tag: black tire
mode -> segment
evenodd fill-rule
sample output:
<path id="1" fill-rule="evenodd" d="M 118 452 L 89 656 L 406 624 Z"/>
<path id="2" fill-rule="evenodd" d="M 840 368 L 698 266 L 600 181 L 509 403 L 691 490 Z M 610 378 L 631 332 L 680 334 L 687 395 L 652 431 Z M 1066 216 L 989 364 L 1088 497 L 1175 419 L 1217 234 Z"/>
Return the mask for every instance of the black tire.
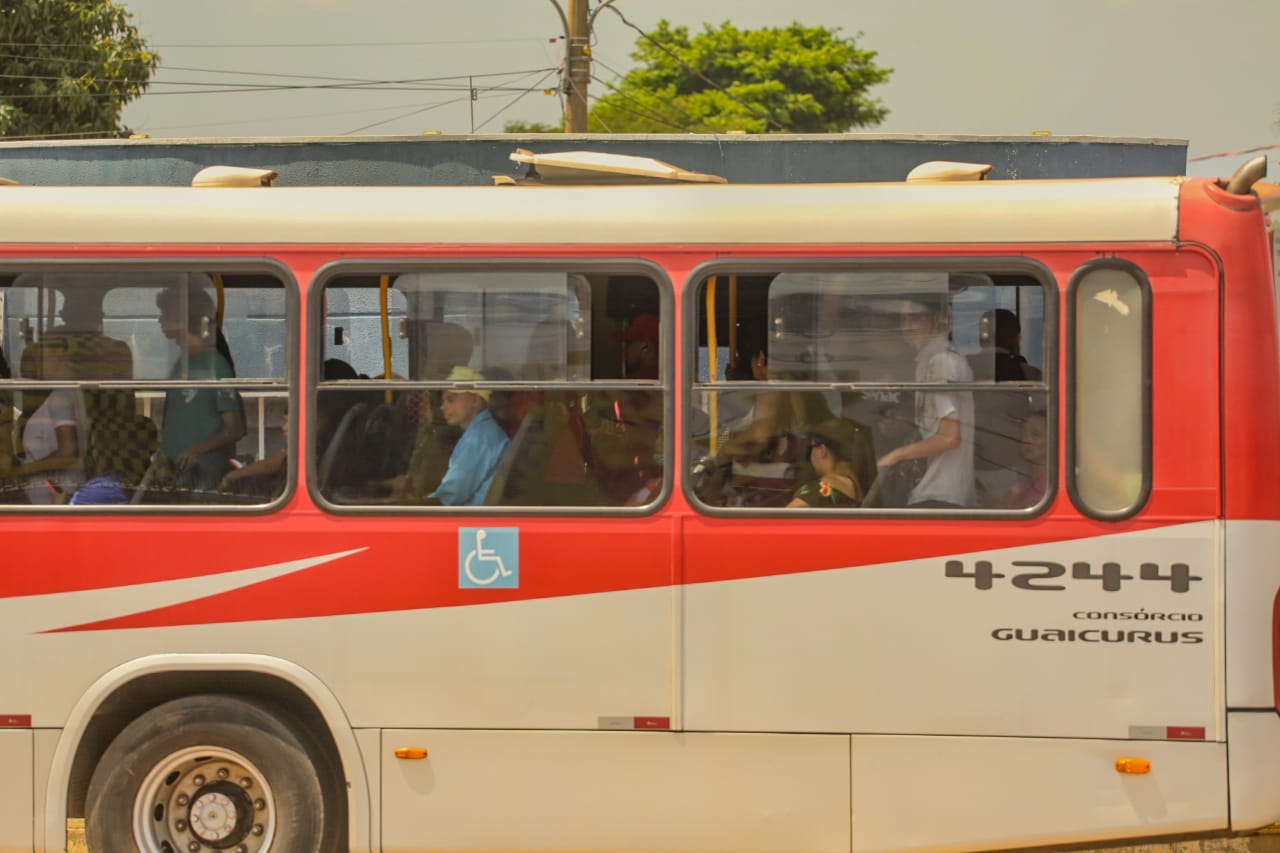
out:
<path id="1" fill-rule="evenodd" d="M 327 803 L 320 771 L 331 763 L 309 756 L 306 744 L 290 725 L 260 706 L 244 699 L 218 695 L 200 695 L 175 700 L 150 710 L 129 724 L 112 742 L 95 769 L 88 788 L 85 827 L 87 847 L 95 853 L 311 853 L 332 849 L 344 809 L 338 803 Z"/>

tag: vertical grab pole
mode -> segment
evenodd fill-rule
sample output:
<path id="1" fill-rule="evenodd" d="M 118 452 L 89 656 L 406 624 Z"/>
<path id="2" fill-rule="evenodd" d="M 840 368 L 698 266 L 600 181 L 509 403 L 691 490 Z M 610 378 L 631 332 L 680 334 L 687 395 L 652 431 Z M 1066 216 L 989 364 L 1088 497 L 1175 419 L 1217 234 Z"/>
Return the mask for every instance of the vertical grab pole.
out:
<path id="1" fill-rule="evenodd" d="M 707 339 L 709 369 L 708 374 L 709 381 L 714 382 L 718 380 L 717 348 L 715 306 L 716 288 L 717 278 L 713 276 L 708 279 L 706 293 Z M 709 442 L 709 453 L 713 456 L 717 454 L 718 438 L 718 392 L 712 391 L 709 396 L 708 411 L 710 425 Z"/>
<path id="2" fill-rule="evenodd" d="M 729 367 L 734 369 L 737 365 L 738 350 L 737 345 L 737 274 L 729 275 L 729 315 L 728 319 L 729 341 Z"/>
<path id="3" fill-rule="evenodd" d="M 385 274 L 380 277 L 380 312 L 384 369 L 384 378 L 390 382 L 392 376 L 392 361 L 389 314 L 389 288 L 390 276 Z M 392 389 L 386 389 L 384 393 L 385 402 L 389 404 L 392 402 Z"/>
<path id="4" fill-rule="evenodd" d="M 216 330 L 221 332 L 223 325 L 225 306 L 225 301 L 224 282 L 221 274 L 213 273 L 212 279 L 215 286 L 216 298 L 216 312 L 215 316 Z"/>

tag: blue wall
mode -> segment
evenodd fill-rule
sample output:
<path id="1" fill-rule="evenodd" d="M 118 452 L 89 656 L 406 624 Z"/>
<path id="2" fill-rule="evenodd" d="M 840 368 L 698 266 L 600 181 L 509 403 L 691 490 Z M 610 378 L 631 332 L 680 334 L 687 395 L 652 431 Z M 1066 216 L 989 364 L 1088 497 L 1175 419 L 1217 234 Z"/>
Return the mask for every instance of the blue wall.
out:
<path id="1" fill-rule="evenodd" d="M 740 182 L 900 181 L 912 167 L 931 159 L 991 163 L 993 179 L 1184 175 L 1186 166 L 1186 141 L 1073 137 L 952 137 L 858 134 L 804 135 L 649 135 L 548 135 L 432 136 L 360 138 L 85 141 L 67 142 L 0 142 L 0 176 L 33 185 L 186 185 L 198 170 L 212 164 L 269 168 L 281 172 L 280 185 L 488 185 L 493 175 L 521 176 L 526 168 L 508 159 L 517 147 L 539 152 L 591 150 L 656 157 L 687 169 L 719 175 Z"/>

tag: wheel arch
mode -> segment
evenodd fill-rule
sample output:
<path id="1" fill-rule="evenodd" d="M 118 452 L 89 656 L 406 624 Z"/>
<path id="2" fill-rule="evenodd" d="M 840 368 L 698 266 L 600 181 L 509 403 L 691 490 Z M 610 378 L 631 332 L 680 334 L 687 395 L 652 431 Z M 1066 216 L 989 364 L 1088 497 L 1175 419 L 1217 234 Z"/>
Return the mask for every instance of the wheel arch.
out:
<path id="1" fill-rule="evenodd" d="M 82 695 L 63 726 L 52 759 L 44 809 L 46 850 L 60 850 L 66 847 L 66 818 L 83 816 L 87 787 L 97 762 L 118 733 L 138 715 L 169 700 L 202 693 L 219 693 L 254 700 L 301 726 L 337 759 L 346 789 L 346 813 L 348 842 L 350 853 L 368 853 L 370 833 L 369 788 L 361 755 L 353 731 L 337 698 L 313 673 L 290 661 L 265 655 L 238 655 L 166 654 L 139 658 L 119 665 L 101 676 Z"/>

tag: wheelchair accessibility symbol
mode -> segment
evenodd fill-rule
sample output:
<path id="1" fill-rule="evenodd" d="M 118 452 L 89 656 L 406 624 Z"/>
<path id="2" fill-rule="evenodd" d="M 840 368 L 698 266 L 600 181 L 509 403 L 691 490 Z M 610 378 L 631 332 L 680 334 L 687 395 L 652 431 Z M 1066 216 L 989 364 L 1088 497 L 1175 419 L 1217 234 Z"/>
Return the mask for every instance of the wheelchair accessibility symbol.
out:
<path id="1" fill-rule="evenodd" d="M 519 549 L 518 528 L 459 528 L 459 588 L 519 588 Z"/>

